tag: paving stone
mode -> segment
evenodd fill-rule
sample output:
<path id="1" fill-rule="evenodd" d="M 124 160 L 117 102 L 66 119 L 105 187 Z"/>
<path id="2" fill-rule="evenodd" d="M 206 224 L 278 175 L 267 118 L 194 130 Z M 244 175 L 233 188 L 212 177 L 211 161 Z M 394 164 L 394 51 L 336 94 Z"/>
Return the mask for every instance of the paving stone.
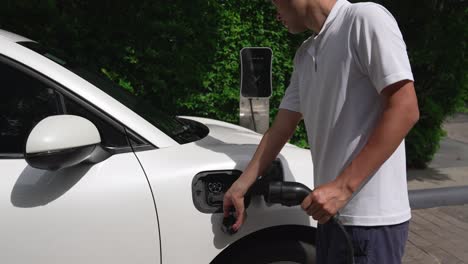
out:
<path id="1" fill-rule="evenodd" d="M 441 241 L 447 240 L 435 232 L 431 230 L 417 230 L 419 231 L 415 231 L 415 234 L 429 242 L 431 244 L 438 243 Z M 427 245 L 422 245 L 425 246 Z"/>
<path id="2" fill-rule="evenodd" d="M 410 241 L 417 247 L 422 247 L 427 246 L 425 247 L 432 245 L 432 243 L 433 242 L 429 241 L 423 237 L 422 237 L 414 231 L 412 230 L 409 231 L 408 237 L 409 241 Z M 419 232 L 423 230 L 419 230 L 416 232 Z"/>
<path id="3" fill-rule="evenodd" d="M 415 210 L 412 211 L 412 218 L 410 222 L 408 240 L 405 250 L 405 254 L 403 260 L 403 264 L 429 264 L 433 263 L 452 264 L 468 264 L 468 223 L 462 221 L 448 214 L 448 208 L 429 208 L 431 209 Z"/>
<path id="4" fill-rule="evenodd" d="M 458 207 L 439 208 L 439 217 L 443 219 L 447 222 L 457 227 L 466 231 L 468 231 L 468 219 L 467 222 L 464 222 L 459 219 L 454 217 L 454 216 L 448 214 L 450 208 L 453 208 L 455 212 L 462 209 L 466 211 L 468 211 L 468 207 L 460 207 L 456 206 Z"/>
<path id="5" fill-rule="evenodd" d="M 438 247 L 433 245 L 433 246 L 426 248 L 423 249 L 426 253 L 432 256 L 436 259 L 441 263 L 454 264 L 461 262 L 462 260 L 452 255 L 446 251 Z"/>
<path id="6" fill-rule="evenodd" d="M 415 220 L 423 223 L 419 225 L 417 231 L 423 230 L 426 228 L 428 228 L 435 233 L 439 238 L 443 238 L 448 239 L 454 241 L 466 241 L 468 237 L 468 231 L 464 229 L 465 225 L 468 229 L 468 224 L 460 223 L 455 219 L 450 219 L 450 217 L 444 213 L 438 210 L 433 210 L 431 209 L 426 212 L 415 214 Z M 418 217 L 424 218 L 424 220 L 418 219 Z M 458 224 L 454 224 L 455 221 Z"/>
<path id="7" fill-rule="evenodd" d="M 459 243 L 455 243 L 450 240 L 445 240 L 437 244 L 440 248 L 457 258 L 464 261 L 468 261 L 467 245 L 466 243 L 461 244 Z"/>

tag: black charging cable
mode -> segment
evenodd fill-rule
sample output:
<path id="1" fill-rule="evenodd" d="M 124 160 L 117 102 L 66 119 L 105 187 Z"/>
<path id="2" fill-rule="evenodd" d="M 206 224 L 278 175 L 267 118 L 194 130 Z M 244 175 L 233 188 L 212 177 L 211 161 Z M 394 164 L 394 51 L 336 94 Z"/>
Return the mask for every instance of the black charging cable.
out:
<path id="1" fill-rule="evenodd" d="M 271 182 L 267 185 L 267 189 L 263 191 L 264 195 L 264 198 L 267 203 L 275 203 L 280 204 L 286 206 L 293 206 L 300 205 L 303 201 L 313 190 L 304 185 L 300 183 L 294 182 Z M 347 263 L 354 264 L 354 249 L 351 237 L 339 219 L 339 215 L 337 214 L 329 220 L 334 222 L 342 232 L 345 238 L 348 248 L 348 256 Z"/>
<path id="2" fill-rule="evenodd" d="M 256 124 L 254 114 L 252 100 L 252 98 L 249 98 L 250 109 L 251 113 L 251 117 L 255 133 L 256 132 L 257 132 Z"/>
<path id="3" fill-rule="evenodd" d="M 300 183 L 294 182 L 272 182 L 264 184 L 255 184 L 248 193 L 251 195 L 263 195 L 266 202 L 280 204 L 286 206 L 293 206 L 300 205 L 303 201 L 313 190 Z M 329 219 L 334 222 L 342 232 L 345 238 L 348 248 L 348 253 L 347 264 L 354 264 L 354 249 L 351 237 L 339 219 L 338 214 Z M 231 234 L 235 233 L 232 227 L 236 220 L 232 213 L 231 215 L 223 220 L 223 231 L 226 233 Z"/>

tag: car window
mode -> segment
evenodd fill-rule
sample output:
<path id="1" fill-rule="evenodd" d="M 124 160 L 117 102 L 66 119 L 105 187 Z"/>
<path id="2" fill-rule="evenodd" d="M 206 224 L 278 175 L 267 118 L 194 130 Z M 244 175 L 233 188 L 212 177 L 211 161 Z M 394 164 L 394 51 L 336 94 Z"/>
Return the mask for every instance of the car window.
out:
<path id="1" fill-rule="evenodd" d="M 0 156 L 4 158 L 22 158 L 28 135 L 34 126 L 43 119 L 51 115 L 66 114 L 81 116 L 92 122 L 97 128 L 101 137 L 101 143 L 103 147 L 109 150 L 124 151 L 130 151 L 130 145 L 125 132 L 124 127 L 111 120 L 101 113 L 96 111 L 90 106 L 82 102 L 78 99 L 58 91 L 53 87 L 29 74 L 6 63 L 0 61 L 0 86 L 3 92 L 0 98 Z"/>
<path id="2" fill-rule="evenodd" d="M 75 115 L 83 117 L 90 121 L 97 127 L 101 137 L 101 145 L 108 149 L 112 149 L 125 147 L 129 147 L 129 143 L 125 134 L 124 128 L 117 124 L 111 124 L 96 112 L 94 112 L 90 109 L 85 107 L 71 98 L 64 97 L 64 114 Z"/>
<path id="3" fill-rule="evenodd" d="M 59 114 L 59 107 L 57 94 L 52 88 L 19 70 L 1 61 L 0 62 L 0 85 L 1 89 L 0 104 L 0 154 L 15 154 L 22 155 L 24 150 L 27 137 L 34 126 L 45 117 Z"/>
<path id="4" fill-rule="evenodd" d="M 67 56 L 63 51 L 47 48 L 35 42 L 19 42 L 19 44 L 32 50 L 42 55 L 73 72 L 123 104 L 155 126 L 163 132 L 179 143 L 183 144 L 199 140 L 208 134 L 208 128 L 199 123 L 193 125 L 194 121 L 190 122 L 176 117 L 165 114 L 152 104 L 139 97 L 126 91 L 108 79 L 103 76 L 95 66 L 86 65 L 82 65 L 78 62 Z"/>

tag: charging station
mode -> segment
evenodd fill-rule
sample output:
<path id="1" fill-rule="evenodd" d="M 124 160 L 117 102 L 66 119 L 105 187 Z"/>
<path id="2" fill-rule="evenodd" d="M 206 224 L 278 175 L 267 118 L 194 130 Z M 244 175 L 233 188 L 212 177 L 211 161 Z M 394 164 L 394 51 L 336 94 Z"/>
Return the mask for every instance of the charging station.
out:
<path id="1" fill-rule="evenodd" d="M 253 130 L 259 133 L 265 133 L 269 126 L 269 99 L 272 93 L 272 50 L 268 47 L 245 47 L 240 52 L 241 75 L 240 90 L 240 125 Z"/>

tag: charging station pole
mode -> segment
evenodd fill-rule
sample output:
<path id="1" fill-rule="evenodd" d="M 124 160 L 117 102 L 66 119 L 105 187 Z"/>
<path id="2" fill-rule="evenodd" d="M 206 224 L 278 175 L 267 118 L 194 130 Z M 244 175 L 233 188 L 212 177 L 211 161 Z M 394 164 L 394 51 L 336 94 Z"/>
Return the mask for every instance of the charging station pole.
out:
<path id="1" fill-rule="evenodd" d="M 241 69 L 240 106 L 240 125 L 262 134 L 266 132 L 269 127 L 269 99 L 272 93 L 272 50 L 267 47 L 245 47 L 240 52 Z"/>

